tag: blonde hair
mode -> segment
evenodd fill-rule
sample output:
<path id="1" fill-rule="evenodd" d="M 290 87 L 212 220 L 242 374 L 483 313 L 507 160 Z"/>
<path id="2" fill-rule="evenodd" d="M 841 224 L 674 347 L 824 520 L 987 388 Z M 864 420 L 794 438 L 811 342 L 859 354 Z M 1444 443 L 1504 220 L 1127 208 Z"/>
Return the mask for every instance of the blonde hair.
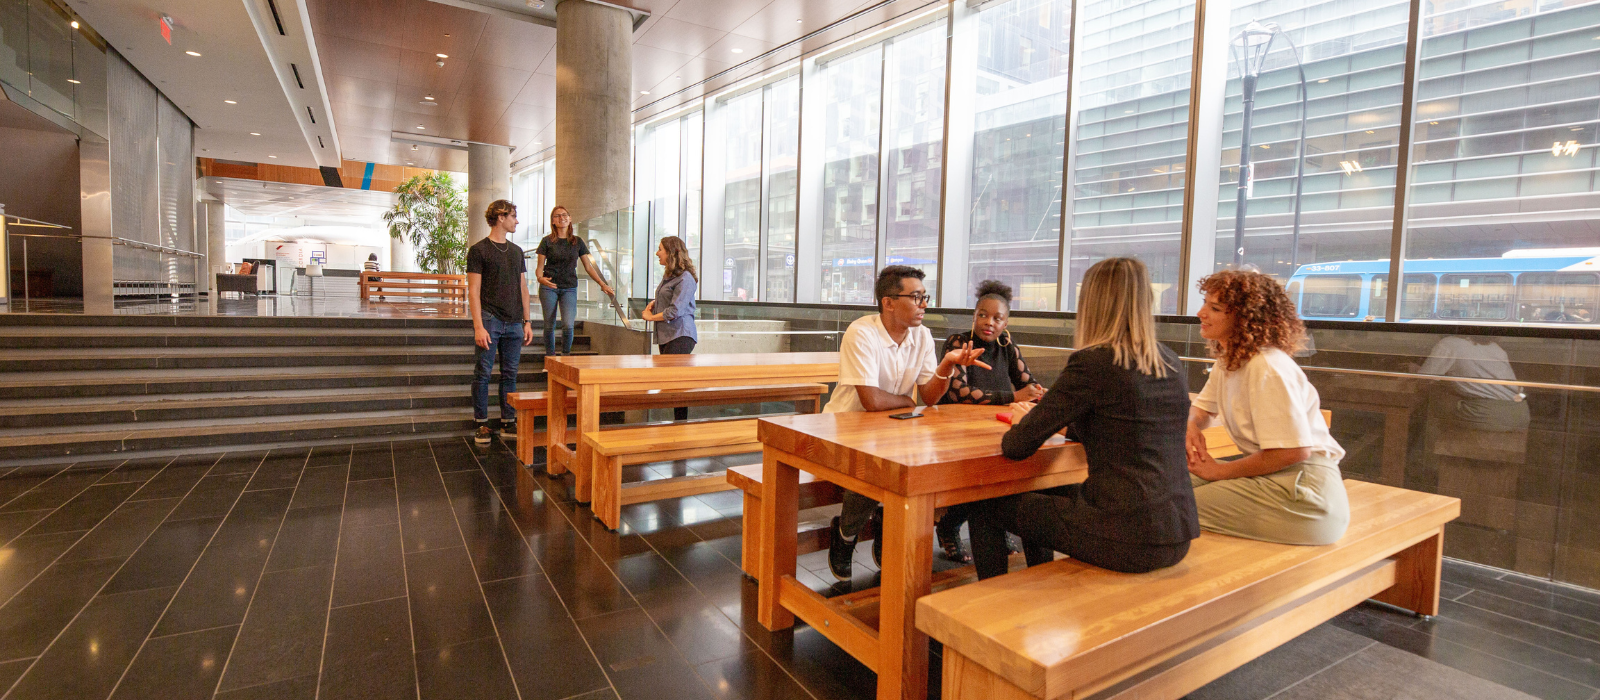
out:
<path id="1" fill-rule="evenodd" d="M 1169 367 L 1162 357 L 1156 336 L 1152 311 L 1153 297 L 1146 266 L 1134 258 L 1118 257 L 1104 259 L 1093 265 L 1085 275 L 1078 306 L 1075 344 L 1079 350 L 1100 346 L 1110 348 L 1116 365 L 1156 377 L 1166 377 Z"/>

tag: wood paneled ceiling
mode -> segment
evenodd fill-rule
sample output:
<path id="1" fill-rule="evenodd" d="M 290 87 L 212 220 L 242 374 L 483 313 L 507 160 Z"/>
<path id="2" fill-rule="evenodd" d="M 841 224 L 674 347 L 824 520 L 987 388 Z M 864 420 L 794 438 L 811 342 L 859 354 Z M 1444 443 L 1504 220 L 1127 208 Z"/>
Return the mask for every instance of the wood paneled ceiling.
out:
<path id="1" fill-rule="evenodd" d="M 424 0 L 306 0 L 344 158 L 465 172 L 465 152 L 392 142 L 393 131 L 513 146 L 517 158 L 551 146 L 555 111 L 555 29 L 537 24 Z M 863 7 L 876 4 L 876 0 L 633 0 L 623 3 L 652 14 L 634 33 L 633 79 L 636 108 L 820 28 Z M 449 56 L 440 67 L 437 54 Z"/>

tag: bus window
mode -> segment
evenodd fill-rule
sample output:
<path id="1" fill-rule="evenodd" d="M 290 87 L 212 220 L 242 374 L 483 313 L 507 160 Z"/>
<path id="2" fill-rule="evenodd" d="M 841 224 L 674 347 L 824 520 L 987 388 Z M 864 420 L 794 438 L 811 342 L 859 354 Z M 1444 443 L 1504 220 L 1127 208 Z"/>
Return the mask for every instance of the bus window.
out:
<path id="1" fill-rule="evenodd" d="M 1424 273 L 1413 273 L 1404 275 L 1406 286 L 1401 302 L 1400 315 L 1402 319 L 1424 319 L 1431 318 L 1433 310 L 1436 275 Z M 1386 308 L 1388 289 L 1388 275 L 1379 273 L 1372 276 L 1368 315 L 1379 320 L 1386 320 Z"/>
<path id="2" fill-rule="evenodd" d="M 1302 285 L 1301 280 L 1291 280 L 1287 287 L 1287 293 L 1291 301 L 1298 309 L 1301 303 L 1300 296 Z"/>
<path id="3" fill-rule="evenodd" d="M 1600 305 L 1600 274 L 1579 272 L 1556 272 L 1552 273 L 1524 273 L 1517 279 L 1518 297 L 1518 320 L 1523 322 L 1546 323 L 1595 323 L 1597 309 Z"/>
<path id="4" fill-rule="evenodd" d="M 1510 320 L 1513 295 L 1512 280 L 1509 274 L 1478 273 L 1474 274 L 1443 274 L 1438 289 L 1438 318 L 1445 319 L 1486 320 Z"/>
<path id="5" fill-rule="evenodd" d="M 1306 317 L 1355 317 L 1359 312 L 1362 293 L 1362 278 L 1356 275 L 1314 275 L 1305 278 L 1302 297 L 1301 314 Z"/>

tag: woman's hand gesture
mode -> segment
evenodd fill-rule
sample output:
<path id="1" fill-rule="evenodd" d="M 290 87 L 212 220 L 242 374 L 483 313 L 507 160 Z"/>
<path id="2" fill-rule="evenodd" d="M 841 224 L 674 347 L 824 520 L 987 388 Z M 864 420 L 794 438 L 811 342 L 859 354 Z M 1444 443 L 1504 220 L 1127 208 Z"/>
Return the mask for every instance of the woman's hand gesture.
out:
<path id="1" fill-rule="evenodd" d="M 1044 395 L 1045 389 L 1040 384 L 1032 383 L 1014 392 L 1014 401 L 1019 402 L 1036 402 Z"/>

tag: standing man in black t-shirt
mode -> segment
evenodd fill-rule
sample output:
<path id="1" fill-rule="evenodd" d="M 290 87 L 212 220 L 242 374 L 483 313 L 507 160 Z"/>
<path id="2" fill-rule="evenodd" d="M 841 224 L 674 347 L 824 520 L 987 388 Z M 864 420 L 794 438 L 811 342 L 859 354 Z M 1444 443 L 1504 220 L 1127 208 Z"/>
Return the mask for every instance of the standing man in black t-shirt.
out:
<path id="1" fill-rule="evenodd" d="M 496 200 L 487 207 L 485 217 L 491 229 L 488 237 L 471 246 L 467 255 L 468 301 L 475 334 L 476 364 L 472 386 L 475 420 L 477 424 L 474 441 L 481 446 L 490 443 L 496 433 L 488 425 L 488 386 L 496 355 L 500 357 L 500 387 L 501 427 L 506 436 L 515 436 L 516 412 L 509 402 L 509 394 L 516 391 L 516 380 L 522 347 L 532 343 L 531 317 L 523 249 L 506 239 L 508 234 L 515 232 L 518 224 L 515 205 L 506 200 Z"/>

